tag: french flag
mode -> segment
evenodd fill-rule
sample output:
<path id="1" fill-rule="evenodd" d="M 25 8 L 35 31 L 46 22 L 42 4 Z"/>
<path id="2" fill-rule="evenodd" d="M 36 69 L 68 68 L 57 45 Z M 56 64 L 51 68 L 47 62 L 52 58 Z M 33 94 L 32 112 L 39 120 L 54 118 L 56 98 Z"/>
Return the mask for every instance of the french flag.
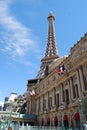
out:
<path id="1" fill-rule="evenodd" d="M 32 91 L 33 96 L 37 95 L 36 94 L 34 90 L 32 90 Z"/>
<path id="2" fill-rule="evenodd" d="M 63 74 L 64 70 L 65 70 L 64 66 L 62 66 L 57 69 L 57 73 L 60 75 Z"/>
<path id="3" fill-rule="evenodd" d="M 34 90 L 33 89 L 30 93 L 30 96 L 35 96 L 36 94 Z"/>

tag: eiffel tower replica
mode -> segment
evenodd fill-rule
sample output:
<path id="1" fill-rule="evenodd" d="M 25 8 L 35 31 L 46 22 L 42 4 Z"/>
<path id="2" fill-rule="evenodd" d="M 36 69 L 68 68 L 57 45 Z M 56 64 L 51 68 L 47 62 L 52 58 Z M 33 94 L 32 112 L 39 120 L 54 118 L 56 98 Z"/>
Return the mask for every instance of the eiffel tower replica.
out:
<path id="1" fill-rule="evenodd" d="M 56 40 L 55 31 L 54 22 L 55 18 L 53 14 L 52 15 L 52 11 L 48 16 L 49 27 L 48 28 L 48 37 L 46 49 L 45 56 L 42 58 L 41 63 L 40 69 L 36 77 L 38 79 L 42 79 L 46 77 L 49 73 L 49 67 L 55 60 L 55 59 L 59 58 L 57 46 L 56 43 L 57 45 Z"/>

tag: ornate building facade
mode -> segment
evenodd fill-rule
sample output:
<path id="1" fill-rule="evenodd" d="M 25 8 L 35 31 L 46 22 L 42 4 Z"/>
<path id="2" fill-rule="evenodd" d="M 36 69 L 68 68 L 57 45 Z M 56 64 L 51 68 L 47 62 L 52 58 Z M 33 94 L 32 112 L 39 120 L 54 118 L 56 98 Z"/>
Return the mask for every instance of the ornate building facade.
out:
<path id="1" fill-rule="evenodd" d="M 29 114 L 33 114 L 37 115 L 37 121 L 39 125 L 61 126 L 62 120 L 63 122 L 65 127 L 68 127 L 73 126 L 74 128 L 78 128 L 82 127 L 80 125 L 83 120 L 82 117 L 80 102 L 83 99 L 87 97 L 87 34 L 86 34 L 70 49 L 70 53 L 68 56 L 60 57 L 59 57 L 56 43 L 56 39 L 54 25 L 54 20 L 55 20 L 54 16 L 51 12 L 48 17 L 49 24 L 48 33 L 48 38 L 45 56 L 41 61 L 40 71 L 38 73 L 35 79 L 32 79 L 28 80 L 27 89 L 27 100 L 26 98 L 27 104 L 27 111 L 25 111 Z M 86 120 L 86 114 L 84 111 L 85 117 L 84 115 L 84 120 Z"/>

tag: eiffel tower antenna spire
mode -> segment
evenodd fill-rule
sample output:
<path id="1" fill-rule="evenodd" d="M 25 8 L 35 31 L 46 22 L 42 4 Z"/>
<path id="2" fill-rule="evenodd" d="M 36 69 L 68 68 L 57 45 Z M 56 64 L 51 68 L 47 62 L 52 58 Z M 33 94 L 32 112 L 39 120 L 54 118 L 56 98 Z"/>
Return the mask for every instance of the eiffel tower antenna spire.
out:
<path id="1" fill-rule="evenodd" d="M 49 59 L 50 58 L 54 58 L 54 59 L 59 57 L 58 54 L 58 52 L 56 44 L 56 40 L 55 31 L 54 22 L 55 18 L 53 14 L 52 13 L 51 11 L 50 14 L 48 16 L 49 25 L 48 30 L 48 38 L 47 45 L 46 49 L 45 56 L 42 60 Z"/>
<path id="2" fill-rule="evenodd" d="M 45 55 L 42 59 L 41 61 L 42 63 L 40 69 L 40 71 L 38 73 L 37 78 L 43 78 L 48 74 L 48 70 L 49 66 L 55 59 L 59 58 L 58 52 L 56 44 L 56 38 L 55 33 L 54 22 L 55 18 L 52 12 L 50 12 L 50 14 L 48 16 L 48 20 L 49 24 L 48 29 L 48 37 L 47 44 L 46 48 Z"/>

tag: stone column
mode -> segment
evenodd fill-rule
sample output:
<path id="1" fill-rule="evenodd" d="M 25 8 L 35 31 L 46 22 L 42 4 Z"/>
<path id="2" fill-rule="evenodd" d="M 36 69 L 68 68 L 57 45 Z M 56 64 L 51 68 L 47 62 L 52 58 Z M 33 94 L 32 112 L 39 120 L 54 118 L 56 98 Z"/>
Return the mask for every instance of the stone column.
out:
<path id="1" fill-rule="evenodd" d="M 34 98 L 33 103 L 33 107 L 32 105 L 33 112 L 35 115 L 36 107 L 36 102 Z"/>
<path id="2" fill-rule="evenodd" d="M 70 97 L 70 103 L 73 98 L 73 83 L 72 76 L 69 81 L 69 85 L 70 91 L 69 89 L 70 95 L 69 93 Z"/>
<path id="3" fill-rule="evenodd" d="M 36 114 L 38 114 L 37 111 L 38 106 L 37 99 L 36 101 Z"/>
<path id="4" fill-rule="evenodd" d="M 59 105 L 61 105 L 61 89 L 59 85 Z M 58 100 L 58 99 L 57 99 Z M 57 102 L 58 102 L 58 101 Z"/>
<path id="5" fill-rule="evenodd" d="M 37 112 L 41 112 L 41 96 L 39 99 L 39 111 Z"/>
<path id="6" fill-rule="evenodd" d="M 31 112 L 31 101 L 30 99 L 29 106 L 30 106 L 29 109 L 29 115 Z"/>
<path id="7" fill-rule="evenodd" d="M 46 98 L 46 109 L 48 109 L 48 97 L 49 95 L 47 91 Z"/>
<path id="8" fill-rule="evenodd" d="M 29 113 L 28 106 L 29 102 L 27 100 L 26 107 L 26 113 Z"/>
<path id="9" fill-rule="evenodd" d="M 43 95 L 41 98 L 41 112 L 43 112 Z"/>
<path id="10" fill-rule="evenodd" d="M 55 88 L 53 88 L 52 95 L 52 105 L 54 108 L 55 104 Z"/>
<path id="11" fill-rule="evenodd" d="M 79 97 L 81 97 L 82 93 L 81 85 L 80 80 L 79 72 L 77 68 L 76 72 L 77 78 L 78 87 Z"/>
<path id="12" fill-rule="evenodd" d="M 37 105 L 36 108 L 37 106 L 36 110 L 37 115 L 39 111 L 39 97 L 37 100 Z"/>
<path id="13" fill-rule="evenodd" d="M 68 85 L 69 97 L 69 101 L 71 104 L 72 99 L 71 101 L 71 92 L 70 85 L 70 81 L 68 79 Z"/>
<path id="14" fill-rule="evenodd" d="M 81 85 L 82 92 L 84 92 L 85 86 L 83 75 L 82 68 L 80 65 L 79 70 L 79 74 Z"/>
<path id="15" fill-rule="evenodd" d="M 29 100 L 27 103 L 27 111 L 29 114 Z"/>
<path id="16" fill-rule="evenodd" d="M 61 105 L 63 102 L 63 84 L 61 84 L 59 90 L 59 104 Z"/>

